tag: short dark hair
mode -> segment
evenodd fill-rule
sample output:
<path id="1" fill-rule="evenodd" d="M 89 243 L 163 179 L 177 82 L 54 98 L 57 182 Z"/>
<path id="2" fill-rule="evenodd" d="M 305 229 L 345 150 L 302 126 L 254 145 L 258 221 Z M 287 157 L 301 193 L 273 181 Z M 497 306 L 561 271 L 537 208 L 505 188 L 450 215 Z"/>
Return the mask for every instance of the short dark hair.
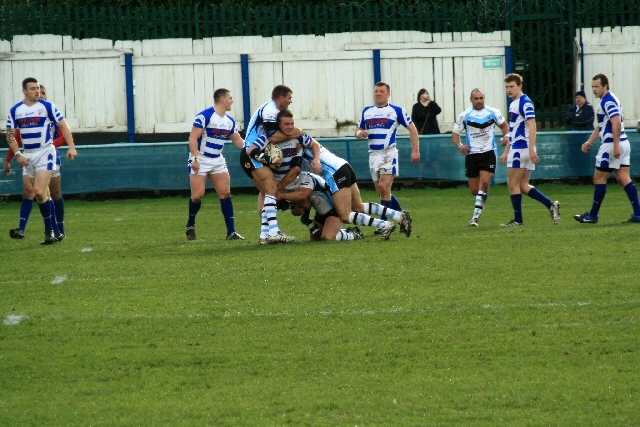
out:
<path id="1" fill-rule="evenodd" d="M 26 77 L 22 82 L 22 87 L 23 89 L 27 89 L 27 85 L 30 83 L 38 83 L 37 79 L 36 79 L 32 77 Z"/>
<path id="2" fill-rule="evenodd" d="M 230 90 L 224 88 L 220 88 L 215 91 L 213 97 L 214 99 L 214 103 L 216 104 L 218 103 L 230 93 Z"/>
<path id="3" fill-rule="evenodd" d="M 483 93 L 484 95 L 484 91 L 482 89 L 478 88 L 475 88 L 471 91 L 470 98 L 473 98 L 474 94 L 474 93 L 479 92 Z"/>
<path id="4" fill-rule="evenodd" d="M 609 86 L 609 81 L 608 77 L 604 74 L 603 73 L 599 73 L 594 76 L 592 80 L 594 81 L 598 79 L 604 88 L 605 84 L 608 88 Z"/>
<path id="5" fill-rule="evenodd" d="M 285 117 L 292 118 L 294 118 L 295 117 L 292 111 L 288 109 L 279 112 L 276 119 L 278 124 L 282 123 L 281 122 L 281 119 Z"/>
<path id="6" fill-rule="evenodd" d="M 293 92 L 288 86 L 284 85 L 276 85 L 272 91 L 272 99 L 274 100 L 280 97 L 285 97 L 291 93 Z"/>
<path id="7" fill-rule="evenodd" d="M 428 91 L 424 88 L 423 88 L 419 90 L 417 96 L 417 101 L 420 102 L 420 98 L 424 93 L 428 93 Z"/>
<path id="8" fill-rule="evenodd" d="M 43 89 L 46 90 L 46 87 L 44 85 L 40 84 L 39 83 L 39 87 L 42 91 Z"/>
<path id="9" fill-rule="evenodd" d="M 390 85 L 387 83 L 383 81 L 382 81 L 375 83 L 375 87 L 386 87 L 387 90 L 390 94 Z"/>
<path id="10" fill-rule="evenodd" d="M 515 82 L 517 86 L 521 86 L 522 85 L 524 80 L 523 80 L 522 76 L 516 73 L 510 73 L 505 77 L 504 82 L 506 83 Z"/>

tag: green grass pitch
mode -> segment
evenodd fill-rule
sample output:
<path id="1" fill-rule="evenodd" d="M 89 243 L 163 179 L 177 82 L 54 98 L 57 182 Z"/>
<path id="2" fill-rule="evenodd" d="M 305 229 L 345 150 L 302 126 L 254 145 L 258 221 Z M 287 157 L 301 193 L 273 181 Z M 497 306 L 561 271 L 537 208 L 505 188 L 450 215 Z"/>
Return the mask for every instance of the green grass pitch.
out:
<path id="1" fill-rule="evenodd" d="M 255 195 L 233 195 L 237 228 L 247 241 L 226 241 L 224 224 L 216 194 L 206 195 L 197 222 L 198 241 L 188 242 L 184 234 L 187 212 L 187 197 L 95 202 L 67 200 L 67 240 L 50 247 L 41 246 L 43 221 L 35 207 L 24 241 L 10 240 L 8 230 L 17 226 L 19 202 L 0 202 L 0 316 L 0 426 L 629 426 L 638 424 L 640 393 L 640 224 L 623 224 L 632 211 L 622 188 L 611 184 L 597 225 L 576 223 L 571 217 L 590 208 L 593 186 L 543 184 L 537 188 L 561 203 L 562 222 L 555 227 L 546 208 L 529 198 L 523 197 L 524 228 L 498 227 L 513 217 L 506 185 L 493 187 L 479 228 L 467 227 L 475 203 L 467 188 L 402 189 L 394 193 L 415 218 L 412 237 L 394 233 L 390 241 L 379 241 L 369 228 L 362 242 L 309 243 L 305 227 L 288 212 L 280 214 L 282 230 L 299 238 L 293 245 L 258 246 L 259 219 Z M 363 191 L 364 200 L 376 201 L 373 191 Z"/>

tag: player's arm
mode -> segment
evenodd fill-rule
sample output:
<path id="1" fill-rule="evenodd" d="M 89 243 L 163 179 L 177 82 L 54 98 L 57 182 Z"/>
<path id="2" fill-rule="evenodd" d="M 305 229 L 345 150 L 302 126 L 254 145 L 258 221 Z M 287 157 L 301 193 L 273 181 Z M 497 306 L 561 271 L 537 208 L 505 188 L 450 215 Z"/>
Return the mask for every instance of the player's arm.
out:
<path id="1" fill-rule="evenodd" d="M 57 124 L 65 138 L 66 142 L 69 147 L 67 154 L 67 159 L 73 160 L 77 157 L 77 153 L 72 134 L 69 126 L 64 119 L 57 123 Z"/>
<path id="2" fill-rule="evenodd" d="M 297 156 L 292 159 L 290 168 L 287 174 L 278 184 L 277 187 L 278 191 L 282 191 L 298 177 L 301 171 L 301 157 Z"/>
<path id="3" fill-rule="evenodd" d="M 304 135 L 304 131 L 301 129 L 296 127 L 291 135 L 286 135 L 281 131 L 277 128 L 276 132 L 269 136 L 269 142 L 274 143 L 280 143 L 285 142 L 291 139 L 296 139 Z"/>
<path id="4" fill-rule="evenodd" d="M 527 124 L 529 128 L 529 153 L 531 161 L 535 164 L 539 162 L 539 157 L 537 153 L 536 147 L 537 137 L 537 125 L 534 117 L 527 120 Z"/>
<path id="5" fill-rule="evenodd" d="M 503 123 L 499 125 L 500 130 L 501 130 L 503 135 L 500 141 L 502 146 L 507 146 L 509 142 L 509 126 L 508 124 L 505 120 Z"/>
<path id="6" fill-rule="evenodd" d="M 586 142 L 582 144 L 581 149 L 584 153 L 588 153 L 589 150 L 591 146 L 599 137 L 599 128 L 597 125 L 587 141 Z"/>
<path id="7" fill-rule="evenodd" d="M 191 165 L 192 170 L 197 173 L 200 168 L 198 144 L 198 141 L 202 136 L 204 132 L 204 128 L 196 127 L 192 127 L 189 138 L 189 148 L 190 154 L 193 158 Z"/>
<path id="8" fill-rule="evenodd" d="M 29 159 L 23 155 L 16 139 L 16 133 L 14 128 L 7 128 L 7 132 L 6 137 L 10 152 L 15 156 L 17 156 L 17 160 L 20 165 L 25 166 L 29 165 Z"/>
<path id="9" fill-rule="evenodd" d="M 282 192 L 282 197 L 287 200 L 293 203 L 302 205 L 306 201 L 307 201 L 310 196 L 312 192 L 311 188 L 300 187 L 300 188 L 290 191 Z"/>
<path id="10" fill-rule="evenodd" d="M 237 148 L 242 149 L 244 146 L 244 141 L 238 132 L 235 132 L 228 137 L 231 141 Z"/>
<path id="11" fill-rule="evenodd" d="M 614 157 L 619 158 L 621 154 L 620 149 L 620 140 L 622 124 L 621 121 L 620 116 L 614 116 L 610 117 L 610 121 L 612 130 L 613 141 L 614 151 Z"/>
<path id="12" fill-rule="evenodd" d="M 409 130 L 411 143 L 412 147 L 411 160 L 413 162 L 419 162 L 420 160 L 419 136 L 417 129 L 414 123 L 412 123 L 406 128 Z"/>
<path id="13" fill-rule="evenodd" d="M 310 165 L 311 168 L 314 173 L 321 174 L 322 172 L 322 166 L 320 160 L 320 151 L 321 145 L 314 139 L 312 139 L 312 144 L 308 147 L 312 150 L 314 157 Z"/>

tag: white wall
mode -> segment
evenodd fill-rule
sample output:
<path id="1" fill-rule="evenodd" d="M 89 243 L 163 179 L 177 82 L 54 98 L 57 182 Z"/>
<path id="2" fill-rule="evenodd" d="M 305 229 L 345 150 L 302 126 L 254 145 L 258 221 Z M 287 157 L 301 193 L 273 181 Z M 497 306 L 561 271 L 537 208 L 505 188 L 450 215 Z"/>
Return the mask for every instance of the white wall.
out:
<path id="1" fill-rule="evenodd" d="M 373 103 L 373 49 L 381 50 L 381 78 L 392 86 L 391 101 L 410 111 L 419 88 L 426 87 L 444 110 L 438 117 L 442 131 L 450 130 L 457 114 L 468 107 L 471 89 L 482 87 L 487 95 L 487 103 L 505 112 L 506 104 L 503 86 L 505 46 L 510 45 L 509 32 L 437 34 L 392 31 L 388 32 L 328 34 L 324 36 L 230 37 L 199 40 L 177 39 L 135 41 L 78 40 L 62 36 L 17 36 L 10 42 L 0 40 L 0 107 L 3 119 L 10 107 L 23 98 L 20 85 L 23 78 L 33 76 L 47 86 L 49 98 L 62 109 L 74 131 L 126 131 L 126 112 L 124 52 L 133 52 L 136 125 L 137 133 L 189 132 L 194 115 L 212 104 L 212 95 L 215 88 L 226 87 L 232 91 L 235 102 L 231 113 L 240 123 L 244 123 L 240 54 L 248 54 L 252 111 L 268 99 L 274 85 L 285 83 L 294 90 L 292 109 L 296 114 L 300 125 L 319 136 L 352 135 L 353 125 L 337 131 L 337 122 L 357 122 L 364 106 Z M 484 69 L 482 59 L 487 56 L 502 57 L 502 68 Z"/>
<path id="2" fill-rule="evenodd" d="M 635 27 L 622 27 L 595 29 L 583 29 L 582 34 L 584 70 L 584 85 L 588 100 L 595 105 L 599 100 L 593 96 L 590 85 L 592 77 L 599 73 L 604 73 L 609 77 L 610 89 L 622 102 L 625 127 L 630 128 L 635 128 L 640 114 L 640 26 Z M 580 40 L 580 33 L 578 29 L 576 36 Z"/>

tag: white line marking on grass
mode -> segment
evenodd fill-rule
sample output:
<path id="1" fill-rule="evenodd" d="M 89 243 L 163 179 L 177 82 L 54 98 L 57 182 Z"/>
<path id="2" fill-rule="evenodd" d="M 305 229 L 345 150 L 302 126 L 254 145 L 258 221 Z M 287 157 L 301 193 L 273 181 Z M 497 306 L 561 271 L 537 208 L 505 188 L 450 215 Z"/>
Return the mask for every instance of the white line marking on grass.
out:
<path id="1" fill-rule="evenodd" d="M 7 315 L 4 319 L 3 323 L 6 325 L 11 326 L 20 324 L 20 323 L 28 317 L 21 315 L 10 314 L 12 315 Z"/>
<path id="2" fill-rule="evenodd" d="M 82 250 L 81 248 L 81 253 L 88 253 L 92 251 L 92 248 L 83 248 Z"/>
<path id="3" fill-rule="evenodd" d="M 61 284 L 67 280 L 67 275 L 63 275 L 65 276 L 57 276 L 49 283 L 56 285 Z"/>
<path id="4" fill-rule="evenodd" d="M 115 218 L 114 221 L 122 221 L 125 219 L 121 218 Z"/>

